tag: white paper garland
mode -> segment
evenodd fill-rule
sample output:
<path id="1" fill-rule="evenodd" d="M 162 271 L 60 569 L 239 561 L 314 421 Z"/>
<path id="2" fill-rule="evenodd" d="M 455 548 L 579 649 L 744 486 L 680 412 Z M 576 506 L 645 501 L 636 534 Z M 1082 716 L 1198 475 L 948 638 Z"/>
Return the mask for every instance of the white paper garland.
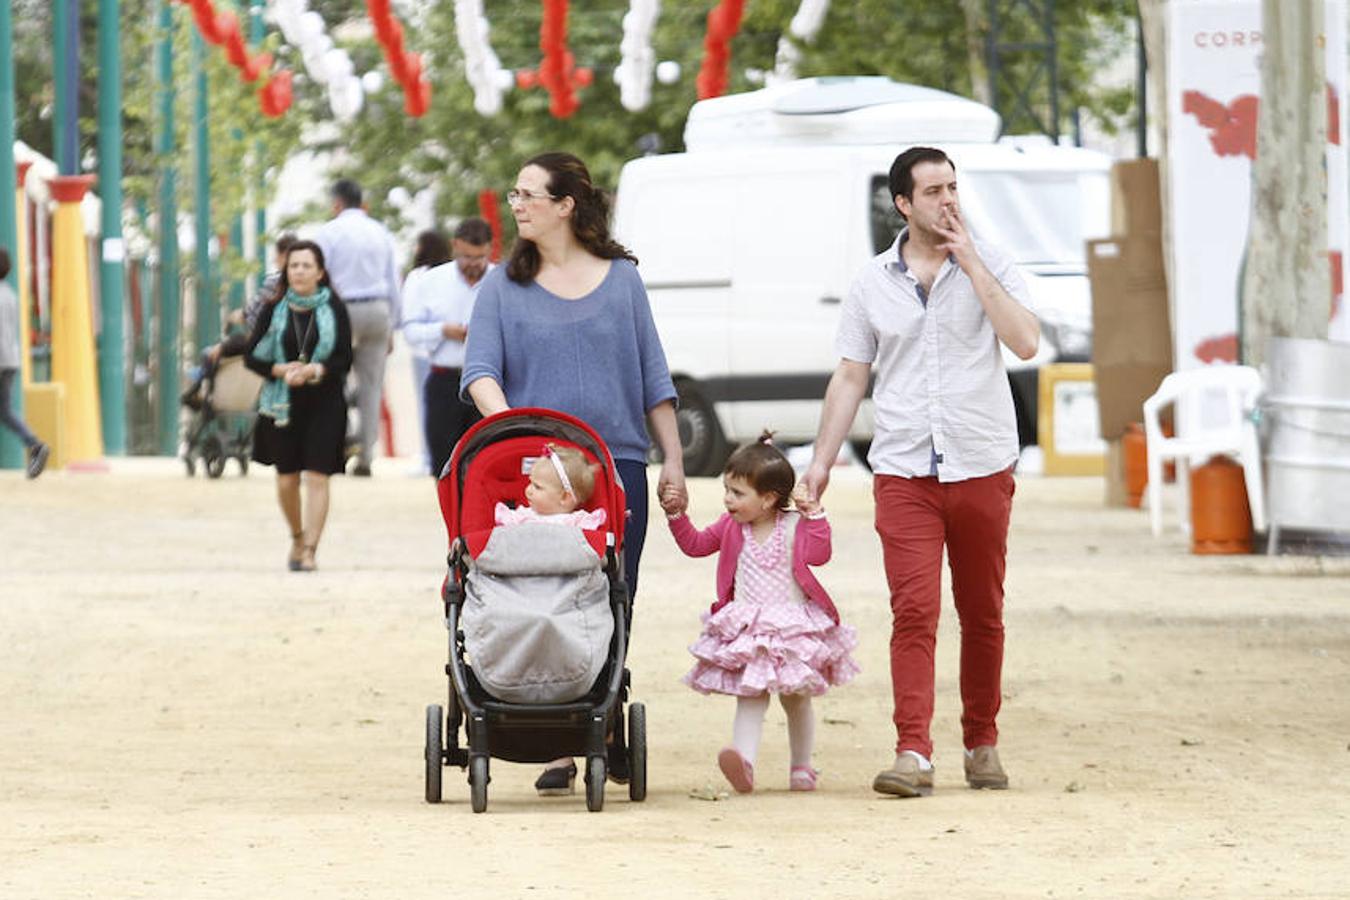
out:
<path id="1" fill-rule="evenodd" d="M 513 77 L 511 73 L 503 69 L 489 42 L 490 26 L 483 12 L 481 0 L 455 0 L 454 13 L 458 42 L 464 58 L 466 77 L 474 93 L 474 107 L 482 116 L 493 116 L 501 110 L 503 93 L 512 85 Z"/>
<path id="2" fill-rule="evenodd" d="M 801 0 L 798 10 L 791 21 L 788 31 L 802 42 L 811 42 L 821 29 L 829 6 L 829 0 Z M 766 83 L 773 85 L 796 79 L 796 65 L 800 58 L 800 51 L 785 35 L 780 37 L 773 73 L 766 73 Z"/>
<path id="3" fill-rule="evenodd" d="M 621 45 L 621 59 L 614 73 L 615 83 L 619 86 L 622 105 L 630 111 L 636 112 L 646 108 L 650 104 L 652 80 L 656 65 L 655 53 L 652 44 L 652 36 L 660 11 L 660 0 L 630 0 L 629 10 L 623 17 L 623 35 Z"/>
<path id="4" fill-rule="evenodd" d="M 345 50 L 336 46 L 328 35 L 320 13 L 308 9 L 308 0 L 268 0 L 266 18 L 279 28 L 285 40 L 299 51 L 309 77 L 326 88 L 329 102 L 335 117 L 345 122 L 355 117 L 363 105 L 364 93 L 361 77 L 355 74 L 353 63 Z"/>

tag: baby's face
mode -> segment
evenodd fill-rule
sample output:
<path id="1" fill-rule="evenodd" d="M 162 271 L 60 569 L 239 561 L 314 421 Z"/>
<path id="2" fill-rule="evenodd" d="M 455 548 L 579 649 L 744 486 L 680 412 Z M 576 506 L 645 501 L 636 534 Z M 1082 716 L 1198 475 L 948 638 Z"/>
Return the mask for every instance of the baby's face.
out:
<path id="1" fill-rule="evenodd" d="M 532 467 L 525 493 L 527 504 L 539 515 L 548 515 L 571 512 L 576 509 L 577 504 L 572 494 L 565 492 L 560 479 L 550 459 L 541 456 Z"/>

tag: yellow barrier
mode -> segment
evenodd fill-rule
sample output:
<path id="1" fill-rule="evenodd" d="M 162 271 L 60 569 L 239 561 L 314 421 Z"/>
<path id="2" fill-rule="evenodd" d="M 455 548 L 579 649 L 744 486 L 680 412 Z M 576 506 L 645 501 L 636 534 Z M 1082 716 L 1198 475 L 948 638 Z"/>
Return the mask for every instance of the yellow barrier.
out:
<path id="1" fill-rule="evenodd" d="M 1103 475 L 1105 471 L 1105 446 L 1101 439 L 1092 364 L 1084 363 L 1056 363 L 1042 366 L 1039 371 L 1038 438 L 1044 461 L 1044 475 Z"/>
<path id="2" fill-rule="evenodd" d="M 58 204 L 53 223 L 52 330 L 52 380 L 66 386 L 65 418 L 69 460 L 81 463 L 99 461 L 103 455 L 95 349 L 90 302 L 89 271 L 80 202 L 93 180 L 93 176 L 59 176 L 51 180 L 52 193 Z"/>
<path id="3" fill-rule="evenodd" d="M 65 410 L 65 385 L 55 382 L 33 383 L 24 388 L 25 418 L 32 431 L 44 442 L 50 446 L 51 450 L 47 465 L 48 470 L 64 469 L 68 462 Z"/>

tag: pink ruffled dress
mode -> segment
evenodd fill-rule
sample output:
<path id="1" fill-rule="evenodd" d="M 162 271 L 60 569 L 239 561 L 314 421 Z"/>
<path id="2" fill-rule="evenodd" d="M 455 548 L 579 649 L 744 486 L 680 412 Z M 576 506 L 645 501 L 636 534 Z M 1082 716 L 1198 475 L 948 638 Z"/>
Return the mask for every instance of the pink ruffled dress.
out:
<path id="1" fill-rule="evenodd" d="M 858 643 L 854 628 L 838 623 L 808 600 L 791 574 L 792 537 L 786 524 L 790 517 L 780 514 L 774 530 L 764 545 L 755 541 L 749 524 L 741 525 L 744 542 L 736 570 L 734 599 L 715 613 L 703 613 L 703 631 L 690 649 L 697 662 L 681 681 L 700 692 L 754 697 L 762 693 L 823 695 L 831 685 L 843 685 L 861 671 L 850 655 Z"/>

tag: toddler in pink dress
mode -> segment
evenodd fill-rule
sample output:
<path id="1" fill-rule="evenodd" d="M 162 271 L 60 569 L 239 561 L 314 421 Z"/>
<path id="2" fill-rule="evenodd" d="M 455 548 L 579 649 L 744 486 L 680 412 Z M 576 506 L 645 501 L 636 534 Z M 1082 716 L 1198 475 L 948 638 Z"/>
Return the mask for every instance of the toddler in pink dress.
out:
<path id="1" fill-rule="evenodd" d="M 854 629 L 840 623 L 837 609 L 807 566 L 824 564 L 831 555 L 830 529 L 822 508 L 801 490 L 794 491 L 795 473 L 786 458 L 770 444 L 767 432 L 757 443 L 741 448 L 730 458 L 723 473 L 725 514 L 705 530 L 696 529 L 687 517 L 681 492 L 669 491 L 660 498 L 676 543 L 687 556 L 700 557 L 720 551 L 717 569 L 717 600 L 703 617 L 703 631 L 690 649 L 697 661 L 683 681 L 697 691 L 737 696 L 732 744 L 719 751 L 718 766 L 738 793 L 753 791 L 753 769 L 771 693 L 778 696 L 787 716 L 790 748 L 789 787 L 795 791 L 814 791 L 818 774 L 810 763 L 815 734 L 811 698 L 852 679 L 859 670 L 850 653 L 857 643 Z M 791 498 L 799 511 L 787 509 Z"/>

